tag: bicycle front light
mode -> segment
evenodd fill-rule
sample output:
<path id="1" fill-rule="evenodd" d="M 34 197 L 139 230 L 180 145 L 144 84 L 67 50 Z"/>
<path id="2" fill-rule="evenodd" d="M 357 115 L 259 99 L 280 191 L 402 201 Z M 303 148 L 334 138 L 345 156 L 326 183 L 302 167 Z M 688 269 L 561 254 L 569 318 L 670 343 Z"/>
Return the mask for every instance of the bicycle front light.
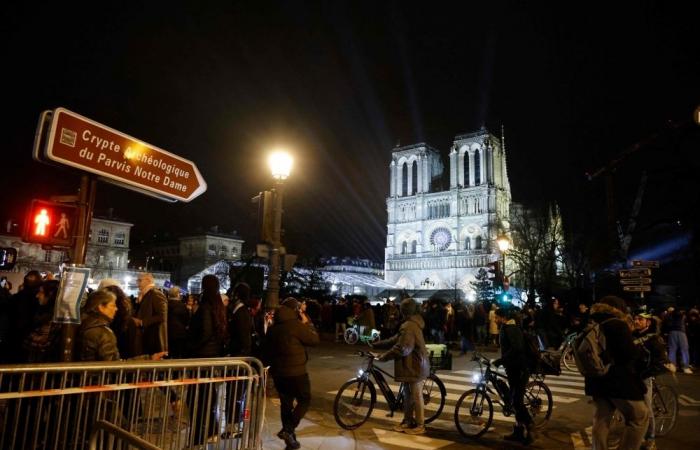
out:
<path id="1" fill-rule="evenodd" d="M 481 382 L 481 374 L 476 373 L 472 375 L 472 383 L 474 383 L 476 384 Z"/>
<path id="2" fill-rule="evenodd" d="M 364 373 L 364 370 L 363 369 L 359 369 L 357 375 L 358 377 L 362 377 Z"/>

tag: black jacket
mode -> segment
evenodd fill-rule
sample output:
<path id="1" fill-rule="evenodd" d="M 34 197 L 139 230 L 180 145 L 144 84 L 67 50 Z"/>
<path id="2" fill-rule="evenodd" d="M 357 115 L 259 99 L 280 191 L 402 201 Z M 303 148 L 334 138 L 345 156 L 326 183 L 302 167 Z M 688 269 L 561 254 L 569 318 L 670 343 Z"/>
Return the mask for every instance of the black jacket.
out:
<path id="1" fill-rule="evenodd" d="M 190 318 L 186 305 L 181 301 L 177 299 L 168 299 L 168 310 L 167 314 L 168 328 L 168 338 L 171 342 L 174 341 L 187 338 L 187 329 Z"/>
<path id="2" fill-rule="evenodd" d="M 264 359 L 271 367 L 271 376 L 276 377 L 286 377 L 297 376 L 306 374 L 306 363 L 308 359 L 306 347 L 317 345 L 320 341 L 319 336 L 311 325 L 303 324 L 298 318 L 297 313 L 294 309 L 284 306 L 279 306 L 275 312 L 274 324 L 268 330 L 265 338 L 264 351 Z"/>
<path id="3" fill-rule="evenodd" d="M 496 361 L 496 365 L 503 365 L 508 372 L 525 369 L 527 366 L 527 360 L 525 350 L 525 344 L 523 332 L 520 327 L 516 324 L 514 320 L 510 320 L 501 327 L 499 340 L 501 351 L 501 358 Z"/>
<path id="4" fill-rule="evenodd" d="M 631 329 L 627 315 L 614 307 L 599 302 L 591 307 L 591 319 L 599 324 L 608 319 L 615 318 L 620 320 L 611 320 L 600 326 L 606 338 L 606 353 L 603 358 L 612 364 L 607 374 L 601 377 L 585 377 L 585 395 L 632 400 L 642 400 L 646 391 L 641 375 L 637 371 L 635 366 L 639 357 L 639 349 L 634 343 Z"/>
<path id="5" fill-rule="evenodd" d="M 188 343 L 190 356 L 197 358 L 210 358 L 223 356 L 224 343 L 223 340 L 216 331 L 214 315 L 211 305 L 207 302 L 203 302 L 199 306 L 190 323 Z"/>
<path id="6" fill-rule="evenodd" d="M 102 314 L 96 313 L 90 313 L 83 316 L 82 322 L 79 329 L 78 352 L 80 360 L 85 361 L 115 361 L 120 359 L 119 350 L 117 346 L 117 339 L 114 333 L 110 327 L 110 319 Z"/>
<path id="7" fill-rule="evenodd" d="M 230 338 L 228 346 L 227 353 L 232 356 L 250 356 L 252 353 L 252 333 L 253 335 L 252 319 L 248 308 L 238 300 L 236 303 L 231 304 L 230 307 L 228 326 L 229 334 Z"/>

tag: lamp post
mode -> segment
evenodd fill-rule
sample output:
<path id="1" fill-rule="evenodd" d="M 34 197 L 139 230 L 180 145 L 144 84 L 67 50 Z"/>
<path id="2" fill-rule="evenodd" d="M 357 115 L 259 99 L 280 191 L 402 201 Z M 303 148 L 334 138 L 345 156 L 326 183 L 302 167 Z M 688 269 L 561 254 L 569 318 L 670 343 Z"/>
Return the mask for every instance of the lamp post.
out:
<path id="1" fill-rule="evenodd" d="M 272 247 L 269 254 L 270 260 L 270 269 L 265 306 L 267 310 L 276 308 L 279 304 L 280 276 L 280 248 L 282 247 L 281 238 L 282 206 L 284 182 L 290 174 L 293 161 L 291 155 L 284 151 L 276 151 L 269 155 L 268 161 L 275 184 L 273 191 L 273 234 Z"/>
<path id="2" fill-rule="evenodd" d="M 506 254 L 510 247 L 510 241 L 508 237 L 504 235 L 502 235 L 497 238 L 497 244 L 501 253 L 502 257 L 502 286 L 505 288 L 503 289 L 505 292 L 506 280 Z"/>

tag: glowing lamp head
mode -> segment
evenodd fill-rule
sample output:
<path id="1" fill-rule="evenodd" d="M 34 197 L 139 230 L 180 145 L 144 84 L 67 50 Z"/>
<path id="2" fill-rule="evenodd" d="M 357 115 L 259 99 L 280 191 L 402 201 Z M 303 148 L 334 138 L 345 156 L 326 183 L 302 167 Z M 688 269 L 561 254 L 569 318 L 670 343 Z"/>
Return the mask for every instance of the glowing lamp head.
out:
<path id="1" fill-rule="evenodd" d="M 497 243 L 500 251 L 502 252 L 506 252 L 508 251 L 510 247 L 510 243 L 509 239 L 505 236 L 502 236 L 497 239 Z"/>
<path id="2" fill-rule="evenodd" d="M 268 162 L 274 179 L 282 181 L 286 179 L 290 174 L 293 162 L 291 155 L 285 151 L 275 151 L 268 157 Z"/>

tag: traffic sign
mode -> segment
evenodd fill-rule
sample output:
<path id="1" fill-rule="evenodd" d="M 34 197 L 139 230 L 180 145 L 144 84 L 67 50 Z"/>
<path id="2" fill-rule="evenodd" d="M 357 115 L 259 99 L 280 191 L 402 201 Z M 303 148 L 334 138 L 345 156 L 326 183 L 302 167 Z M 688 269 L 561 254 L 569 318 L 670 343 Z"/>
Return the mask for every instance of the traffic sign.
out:
<path id="1" fill-rule="evenodd" d="M 643 277 L 647 277 L 651 276 L 651 268 L 633 268 L 631 269 L 625 269 L 619 270 L 619 276 L 622 278 Z"/>
<path id="2" fill-rule="evenodd" d="M 137 139 L 63 108 L 57 108 L 52 114 L 49 134 L 43 154 L 48 160 L 98 175 L 110 182 L 169 201 L 190 201 L 206 191 L 207 186 L 201 174 L 194 163 L 179 156 Z"/>
<path id="3" fill-rule="evenodd" d="M 622 278 L 619 282 L 623 285 L 638 285 L 651 284 L 651 278 L 643 278 L 639 277 L 641 278 Z"/>
<path id="4" fill-rule="evenodd" d="M 651 286 L 649 285 L 630 285 L 626 286 L 623 286 L 623 291 L 634 292 L 650 292 L 651 290 Z"/>
<path id="5" fill-rule="evenodd" d="M 635 267 L 659 268 L 659 261 L 634 260 L 632 260 L 632 266 Z"/>

